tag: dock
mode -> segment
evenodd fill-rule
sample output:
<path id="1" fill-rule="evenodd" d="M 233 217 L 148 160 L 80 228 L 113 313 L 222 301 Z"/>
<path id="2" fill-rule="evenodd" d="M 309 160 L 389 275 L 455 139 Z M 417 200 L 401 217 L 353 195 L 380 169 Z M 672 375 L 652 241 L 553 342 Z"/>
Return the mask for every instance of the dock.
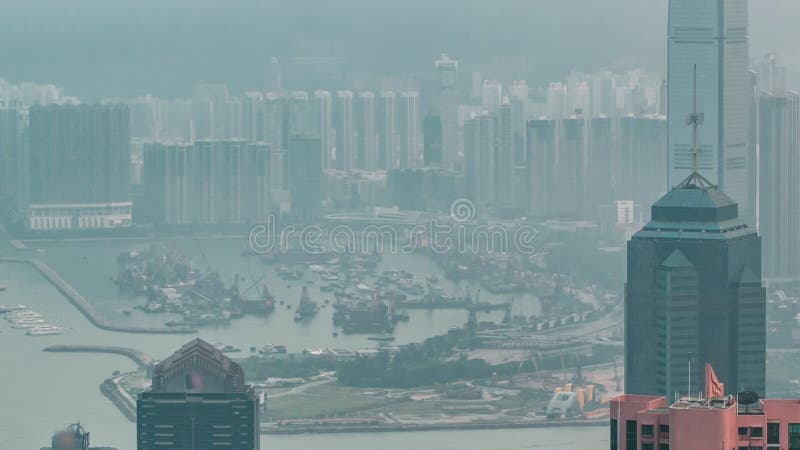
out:
<path id="1" fill-rule="evenodd" d="M 0 257 L 0 262 L 10 263 L 27 264 L 34 268 L 51 284 L 96 327 L 108 331 L 128 333 L 161 334 L 192 334 L 198 331 L 188 327 L 146 327 L 117 325 L 110 322 L 99 314 L 92 304 L 54 270 L 41 260 L 9 257 Z"/>

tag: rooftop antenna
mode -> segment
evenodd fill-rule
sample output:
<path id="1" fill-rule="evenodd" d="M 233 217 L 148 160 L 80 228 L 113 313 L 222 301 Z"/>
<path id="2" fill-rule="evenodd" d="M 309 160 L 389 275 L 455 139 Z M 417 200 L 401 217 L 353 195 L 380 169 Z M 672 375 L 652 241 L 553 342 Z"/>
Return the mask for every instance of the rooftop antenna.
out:
<path id="1" fill-rule="evenodd" d="M 692 173 L 677 186 L 679 188 L 711 188 L 715 186 L 708 180 L 699 174 L 698 157 L 702 151 L 699 142 L 699 127 L 704 124 L 704 112 L 697 113 L 697 64 L 693 65 L 693 111 L 688 114 L 686 121 L 687 125 L 692 126 L 693 133 L 692 146 L 690 153 L 692 157 Z"/>
<path id="2" fill-rule="evenodd" d="M 699 126 L 704 125 L 704 113 L 697 113 L 697 65 L 693 64 L 693 112 L 688 115 L 686 121 L 688 125 L 692 126 L 693 130 L 693 139 L 691 152 L 692 158 L 692 173 L 694 174 L 698 172 L 698 157 L 701 151 L 699 144 Z"/>

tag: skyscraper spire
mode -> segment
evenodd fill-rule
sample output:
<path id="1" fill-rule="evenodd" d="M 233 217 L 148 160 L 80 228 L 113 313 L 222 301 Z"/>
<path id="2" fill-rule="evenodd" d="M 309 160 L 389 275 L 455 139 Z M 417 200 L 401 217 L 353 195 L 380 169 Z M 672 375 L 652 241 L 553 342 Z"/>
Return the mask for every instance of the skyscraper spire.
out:
<path id="1" fill-rule="evenodd" d="M 692 145 L 690 152 L 692 159 L 692 173 L 677 186 L 679 188 L 693 187 L 706 188 L 715 187 L 711 182 L 699 174 L 698 158 L 702 150 L 699 143 L 699 127 L 704 124 L 704 118 L 705 114 L 697 111 L 697 65 L 693 65 L 693 111 L 687 115 L 686 124 L 692 127 L 693 136 L 692 137 Z"/>

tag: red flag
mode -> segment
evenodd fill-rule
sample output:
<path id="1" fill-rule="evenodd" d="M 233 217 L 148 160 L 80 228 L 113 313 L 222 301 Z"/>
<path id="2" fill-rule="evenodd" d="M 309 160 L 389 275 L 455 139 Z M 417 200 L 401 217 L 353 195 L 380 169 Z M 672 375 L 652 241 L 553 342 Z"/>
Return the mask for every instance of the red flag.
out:
<path id="1" fill-rule="evenodd" d="M 715 373 L 711 364 L 707 363 L 705 365 L 705 390 L 706 398 L 710 399 L 724 396 L 724 384 L 720 382 Z"/>

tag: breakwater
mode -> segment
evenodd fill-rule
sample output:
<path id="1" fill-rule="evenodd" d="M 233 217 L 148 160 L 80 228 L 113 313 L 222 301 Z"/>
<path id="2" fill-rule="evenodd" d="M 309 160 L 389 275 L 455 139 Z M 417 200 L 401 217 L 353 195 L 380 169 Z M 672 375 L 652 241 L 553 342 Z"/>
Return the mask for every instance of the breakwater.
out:
<path id="1" fill-rule="evenodd" d="M 50 352 L 58 352 L 99 353 L 114 354 L 124 356 L 132 360 L 141 368 L 145 368 L 153 365 L 154 359 L 145 353 L 134 349 L 123 347 L 88 345 L 57 345 L 44 348 L 43 351 Z"/>
<path id="2" fill-rule="evenodd" d="M 188 334 L 197 333 L 196 329 L 185 327 L 150 327 L 130 326 L 113 324 L 99 314 L 92 304 L 54 270 L 45 263 L 37 259 L 33 259 L 6 257 L 0 257 L 0 262 L 27 264 L 35 269 L 65 297 L 96 327 L 108 331 L 130 333 L 165 334 Z"/>

